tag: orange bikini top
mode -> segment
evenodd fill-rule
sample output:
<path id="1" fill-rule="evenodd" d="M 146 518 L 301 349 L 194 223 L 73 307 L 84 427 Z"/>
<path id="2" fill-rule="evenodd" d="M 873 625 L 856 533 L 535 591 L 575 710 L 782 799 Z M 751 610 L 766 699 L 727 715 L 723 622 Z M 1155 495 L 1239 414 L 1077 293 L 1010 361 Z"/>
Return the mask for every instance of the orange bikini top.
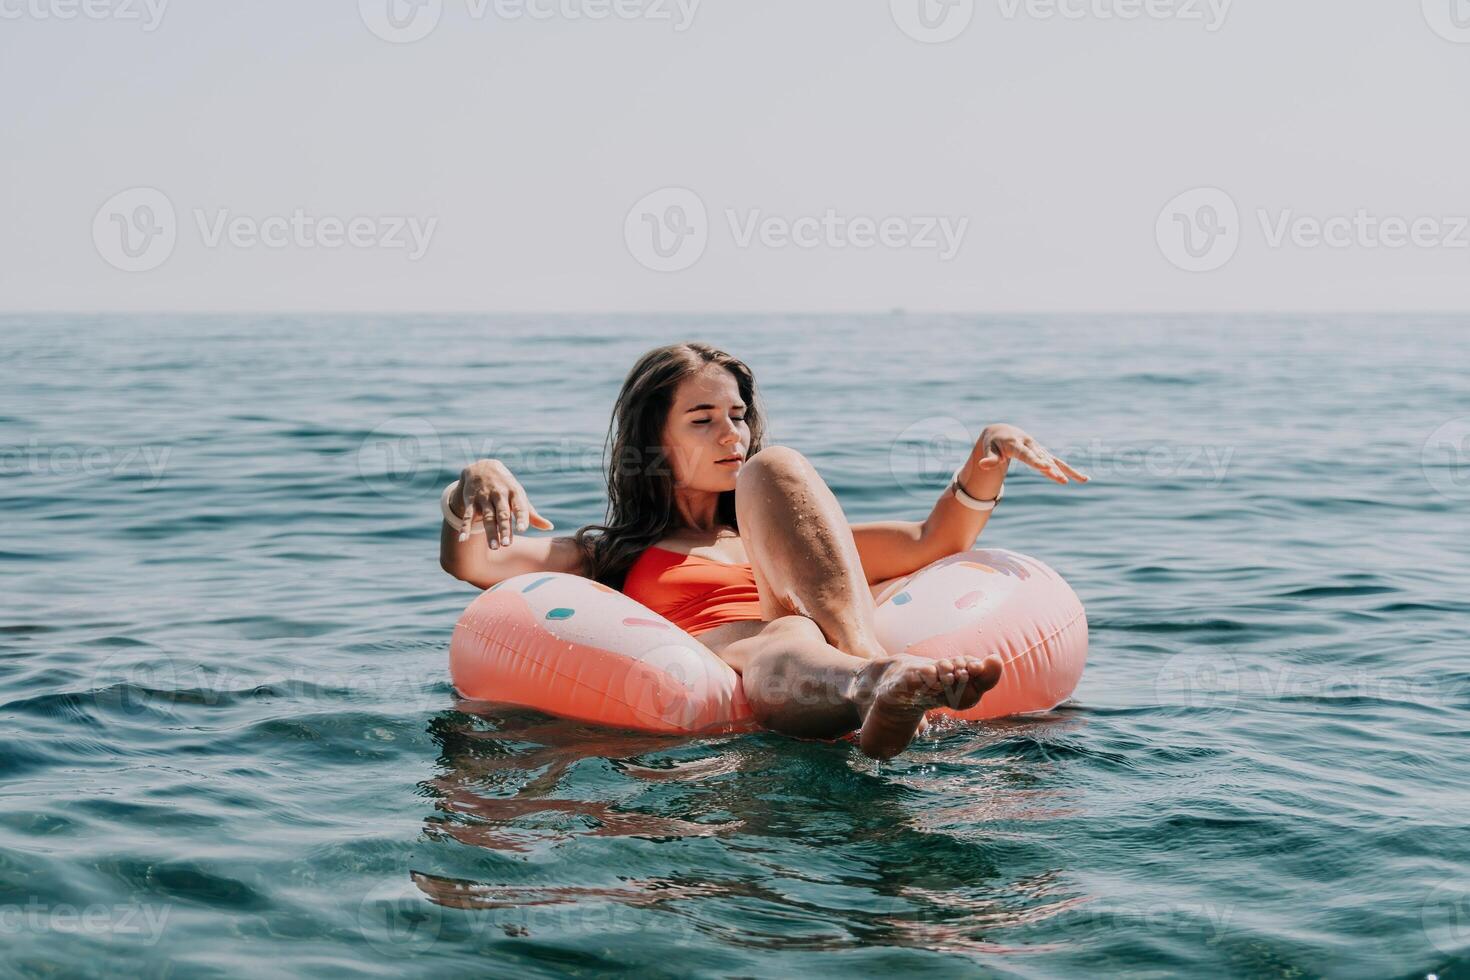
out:
<path id="1" fill-rule="evenodd" d="M 622 592 L 692 635 L 729 622 L 762 619 L 759 593 L 751 564 L 735 564 L 650 546 L 639 557 L 627 574 Z"/>

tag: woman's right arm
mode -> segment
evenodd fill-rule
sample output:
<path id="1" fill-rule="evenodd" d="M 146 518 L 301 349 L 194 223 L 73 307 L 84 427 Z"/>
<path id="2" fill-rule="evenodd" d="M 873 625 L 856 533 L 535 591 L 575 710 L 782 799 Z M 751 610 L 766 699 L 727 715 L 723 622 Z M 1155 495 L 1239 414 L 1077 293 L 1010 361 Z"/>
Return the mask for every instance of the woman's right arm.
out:
<path id="1" fill-rule="evenodd" d="M 510 577 L 531 572 L 554 571 L 585 575 L 583 555 L 572 537 L 517 537 L 515 531 L 525 532 L 530 525 L 548 531 L 555 526 L 535 511 L 523 487 L 499 460 L 478 460 L 462 472 L 457 493 L 452 495 L 448 506 L 460 521 L 469 518 L 462 531 L 455 529 L 446 519 L 441 526 L 441 567 L 452 576 L 484 589 Z"/>

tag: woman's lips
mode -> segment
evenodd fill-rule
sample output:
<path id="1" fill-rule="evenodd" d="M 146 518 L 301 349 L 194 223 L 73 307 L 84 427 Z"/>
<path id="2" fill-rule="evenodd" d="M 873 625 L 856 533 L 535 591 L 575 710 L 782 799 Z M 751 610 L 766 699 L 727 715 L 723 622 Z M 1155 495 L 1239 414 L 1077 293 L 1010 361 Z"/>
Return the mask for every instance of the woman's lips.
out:
<path id="1" fill-rule="evenodd" d="M 744 461 L 738 458 L 733 458 L 731 459 L 716 461 L 716 465 L 732 467 L 737 467 Z"/>

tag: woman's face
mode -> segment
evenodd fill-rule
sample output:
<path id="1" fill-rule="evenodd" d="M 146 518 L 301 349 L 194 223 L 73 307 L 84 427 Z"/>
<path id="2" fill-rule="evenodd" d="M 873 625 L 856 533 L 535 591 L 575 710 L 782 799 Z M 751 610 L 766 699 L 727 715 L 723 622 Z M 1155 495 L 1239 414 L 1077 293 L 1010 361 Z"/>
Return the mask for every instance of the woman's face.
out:
<path id="1" fill-rule="evenodd" d="M 682 381 L 677 389 L 663 430 L 663 443 L 673 468 L 675 483 L 679 488 L 719 492 L 732 490 L 749 447 L 749 428 L 744 420 L 747 406 L 742 400 L 735 375 L 719 365 L 707 365 L 699 373 Z M 721 462 L 731 457 L 738 457 L 735 462 Z"/>

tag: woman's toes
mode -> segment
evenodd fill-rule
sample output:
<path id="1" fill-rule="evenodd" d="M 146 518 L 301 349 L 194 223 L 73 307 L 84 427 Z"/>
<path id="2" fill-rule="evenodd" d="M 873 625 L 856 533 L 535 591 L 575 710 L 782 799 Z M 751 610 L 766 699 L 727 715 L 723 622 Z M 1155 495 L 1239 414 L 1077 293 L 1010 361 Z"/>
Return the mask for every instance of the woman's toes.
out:
<path id="1" fill-rule="evenodd" d="M 1000 681 L 1004 668 L 1000 656 L 991 655 L 980 662 L 978 668 L 972 668 L 971 673 L 981 684 L 983 690 L 988 690 Z"/>

